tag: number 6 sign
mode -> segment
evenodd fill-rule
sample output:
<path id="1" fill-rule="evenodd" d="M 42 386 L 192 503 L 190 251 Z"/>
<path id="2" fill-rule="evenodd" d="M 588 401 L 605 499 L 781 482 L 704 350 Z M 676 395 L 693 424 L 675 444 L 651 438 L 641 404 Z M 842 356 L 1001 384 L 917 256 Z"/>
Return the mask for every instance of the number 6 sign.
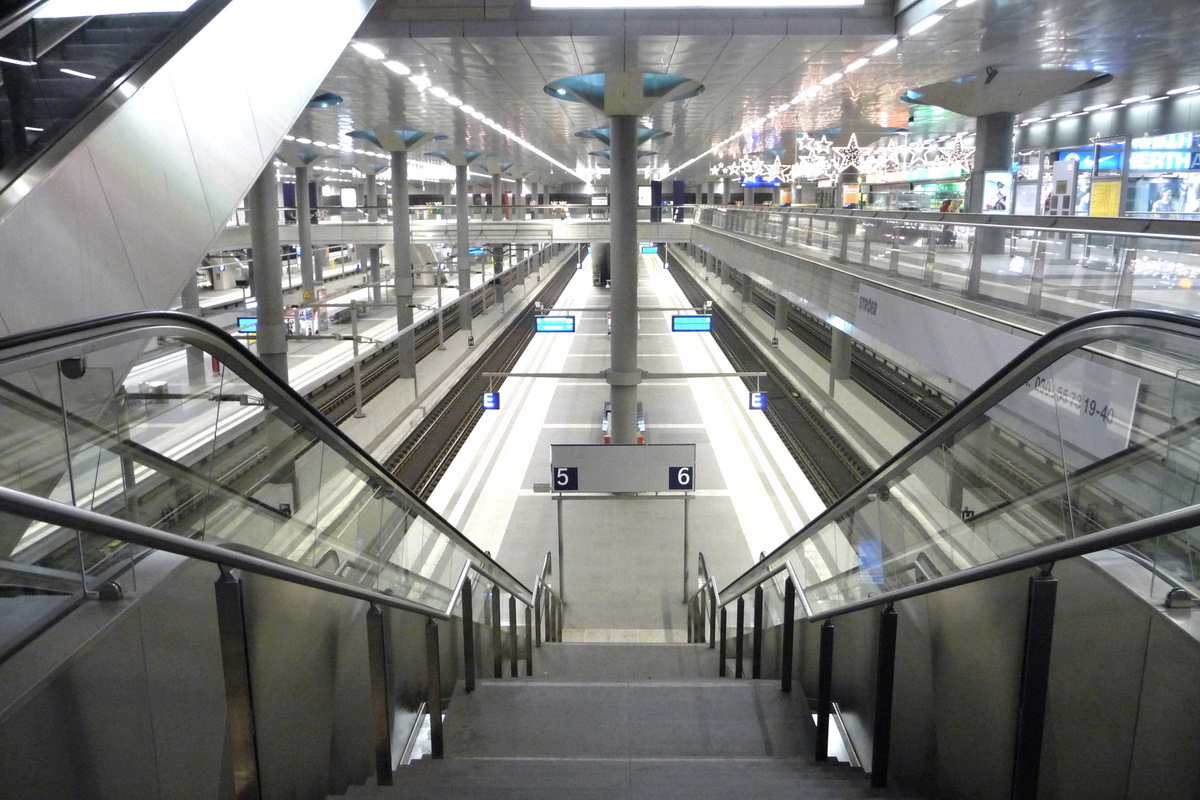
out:
<path id="1" fill-rule="evenodd" d="M 688 491 L 693 490 L 693 485 L 694 479 L 693 475 L 694 467 L 690 466 L 668 467 L 668 489 Z"/>

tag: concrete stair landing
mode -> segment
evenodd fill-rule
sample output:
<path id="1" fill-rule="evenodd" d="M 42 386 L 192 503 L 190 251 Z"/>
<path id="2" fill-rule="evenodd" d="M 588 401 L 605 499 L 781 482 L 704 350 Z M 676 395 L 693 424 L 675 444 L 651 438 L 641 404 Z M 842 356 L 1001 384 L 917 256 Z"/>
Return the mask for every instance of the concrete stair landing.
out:
<path id="1" fill-rule="evenodd" d="M 912 795 L 869 789 L 869 779 L 859 770 L 834 762 L 816 764 L 812 759 L 815 731 L 805 697 L 801 693 L 783 694 L 775 681 L 719 679 L 702 674 L 717 667 L 711 651 L 701 645 L 551 644 L 535 653 L 535 678 L 481 680 L 469 695 L 459 683 L 445 716 L 445 760 L 423 760 L 397 770 L 393 787 L 353 787 L 346 798 L 441 798 L 463 800 L 520 797 L 529 800 L 604 798 L 673 800 L 811 798 L 906 797 Z"/>

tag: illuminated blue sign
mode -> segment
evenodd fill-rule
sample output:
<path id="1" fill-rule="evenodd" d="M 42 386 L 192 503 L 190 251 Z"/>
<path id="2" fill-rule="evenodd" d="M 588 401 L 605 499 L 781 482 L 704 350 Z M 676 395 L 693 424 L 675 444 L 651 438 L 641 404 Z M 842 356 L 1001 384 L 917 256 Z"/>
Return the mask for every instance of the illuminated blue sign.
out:
<path id="1" fill-rule="evenodd" d="M 237 328 L 239 333 L 256 333 L 257 327 L 257 317 L 237 317 Z"/>
<path id="2" fill-rule="evenodd" d="M 571 333 L 575 332 L 575 316 L 535 316 L 536 328 L 536 332 L 566 332 Z"/>
<path id="3" fill-rule="evenodd" d="M 658 247 L 655 245 L 643 245 L 641 248 L 641 254 L 658 254 Z"/>
<path id="4" fill-rule="evenodd" d="M 500 396 L 498 392 L 484 392 L 482 396 L 482 406 L 483 410 L 499 410 L 500 406 Z"/>
<path id="5" fill-rule="evenodd" d="M 707 332 L 711 331 L 712 318 L 711 315 L 676 315 L 672 317 L 672 332 Z"/>
<path id="6" fill-rule="evenodd" d="M 744 187 L 750 188 L 771 187 L 780 187 L 783 182 L 781 178 L 767 179 L 760 176 L 756 176 L 751 178 L 743 178 L 740 184 Z"/>
<path id="7" fill-rule="evenodd" d="M 481 255 L 485 253 L 485 249 L 482 247 L 469 247 L 469 254 L 474 255 Z"/>
<path id="8" fill-rule="evenodd" d="M 749 408 L 752 410 L 765 410 L 768 404 L 766 392 L 755 391 L 750 393 Z"/>

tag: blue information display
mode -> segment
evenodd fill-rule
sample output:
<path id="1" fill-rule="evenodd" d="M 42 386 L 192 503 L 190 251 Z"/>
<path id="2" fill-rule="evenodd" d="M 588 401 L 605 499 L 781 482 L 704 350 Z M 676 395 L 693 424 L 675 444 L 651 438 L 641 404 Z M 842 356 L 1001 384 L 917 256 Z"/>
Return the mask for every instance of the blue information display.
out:
<path id="1" fill-rule="evenodd" d="M 237 328 L 239 333 L 256 333 L 257 327 L 257 317 L 237 317 Z"/>
<path id="2" fill-rule="evenodd" d="M 535 316 L 536 328 L 536 332 L 575 332 L 575 316 Z"/>
<path id="3" fill-rule="evenodd" d="M 641 254 L 658 254 L 658 247 L 655 245 L 642 245 L 641 248 Z"/>
<path id="4" fill-rule="evenodd" d="M 752 410 L 765 410 L 767 407 L 767 392 L 750 392 L 749 408 Z"/>
<path id="5" fill-rule="evenodd" d="M 484 392 L 482 396 L 482 406 L 483 410 L 499 410 L 500 406 L 500 396 L 498 392 Z"/>
<path id="6" fill-rule="evenodd" d="M 711 315 L 674 315 L 672 318 L 672 332 L 711 332 L 712 319 Z"/>

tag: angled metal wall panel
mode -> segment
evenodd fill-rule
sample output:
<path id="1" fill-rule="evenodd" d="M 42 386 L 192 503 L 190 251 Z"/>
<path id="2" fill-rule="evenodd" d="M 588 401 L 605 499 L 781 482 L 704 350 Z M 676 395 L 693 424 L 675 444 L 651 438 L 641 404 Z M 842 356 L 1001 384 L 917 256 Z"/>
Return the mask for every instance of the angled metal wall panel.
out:
<path id="1" fill-rule="evenodd" d="M 362 21 L 374 0 L 235 0 L 35 187 L 0 223 L 0 253 L 4 253 L 5 292 L 0 293 L 0 332 L 9 333 L 126 310 L 166 308 L 171 303 L 242 196 L 259 173 Z"/>

